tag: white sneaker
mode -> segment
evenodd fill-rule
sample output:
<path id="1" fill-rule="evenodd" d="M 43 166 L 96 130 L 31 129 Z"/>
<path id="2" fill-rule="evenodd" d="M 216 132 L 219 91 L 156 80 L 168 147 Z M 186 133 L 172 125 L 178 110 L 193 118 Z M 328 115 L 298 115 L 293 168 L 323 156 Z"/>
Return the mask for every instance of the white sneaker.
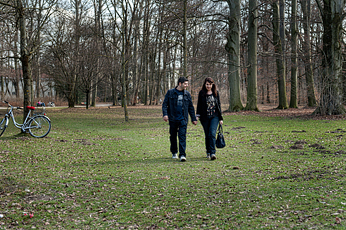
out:
<path id="1" fill-rule="evenodd" d="M 173 159 L 177 159 L 178 158 L 177 153 L 173 153 L 175 154 L 172 154 L 172 157 Z"/>
<path id="2" fill-rule="evenodd" d="M 181 155 L 180 160 L 181 162 L 185 162 L 186 161 L 186 157 L 182 156 Z"/>
<path id="3" fill-rule="evenodd" d="M 215 160 L 216 158 L 215 154 L 211 154 L 211 160 Z"/>
<path id="4" fill-rule="evenodd" d="M 207 153 L 207 159 L 210 159 L 210 153 Z"/>

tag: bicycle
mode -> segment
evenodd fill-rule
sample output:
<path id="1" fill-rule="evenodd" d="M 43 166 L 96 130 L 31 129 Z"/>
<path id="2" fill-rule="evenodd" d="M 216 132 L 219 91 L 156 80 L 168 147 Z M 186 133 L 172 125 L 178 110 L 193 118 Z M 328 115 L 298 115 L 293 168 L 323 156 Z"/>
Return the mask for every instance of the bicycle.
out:
<path id="1" fill-rule="evenodd" d="M 26 107 L 30 110 L 29 111 L 23 123 L 24 124 L 20 124 L 15 121 L 15 118 L 13 112 L 14 107 L 8 102 L 4 101 L 2 102 L 7 104 L 9 109 L 0 123 L 0 136 L 2 135 L 8 126 L 10 118 L 12 118 L 13 124 L 14 122 L 15 127 L 20 129 L 25 133 L 29 132 L 30 135 L 36 138 L 42 138 L 46 136 L 50 132 L 51 128 L 51 122 L 49 118 L 47 116 L 43 115 L 37 115 L 33 114 L 33 116 L 31 116 L 31 112 L 32 114 L 35 109 L 36 108 L 32 106 L 28 106 Z M 24 108 L 17 107 L 17 109 L 22 109 Z"/>

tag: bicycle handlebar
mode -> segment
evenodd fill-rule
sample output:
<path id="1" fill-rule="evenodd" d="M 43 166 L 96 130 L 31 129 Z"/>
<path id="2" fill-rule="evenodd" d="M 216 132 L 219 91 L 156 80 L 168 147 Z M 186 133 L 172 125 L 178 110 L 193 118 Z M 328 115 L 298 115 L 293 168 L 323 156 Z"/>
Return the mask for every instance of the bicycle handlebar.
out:
<path id="1" fill-rule="evenodd" d="M 9 106 L 13 106 L 9 104 L 10 103 L 6 101 L 1 101 L 4 103 L 8 104 Z M 22 109 L 24 108 L 18 107 L 15 108 L 18 109 Z"/>
<path id="2" fill-rule="evenodd" d="M 8 103 L 10 102 L 5 101 L 1 101 L 4 103 L 9 104 L 7 105 L 12 107 L 13 106 Z M 15 108 L 18 109 L 22 109 L 24 108 L 18 107 Z"/>

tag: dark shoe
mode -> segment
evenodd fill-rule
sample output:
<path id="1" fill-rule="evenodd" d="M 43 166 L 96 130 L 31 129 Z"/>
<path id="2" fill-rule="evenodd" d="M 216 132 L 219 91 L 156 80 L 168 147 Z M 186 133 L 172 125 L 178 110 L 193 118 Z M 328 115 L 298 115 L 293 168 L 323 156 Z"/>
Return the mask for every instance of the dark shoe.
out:
<path id="1" fill-rule="evenodd" d="M 216 158 L 215 154 L 211 154 L 211 158 L 209 159 L 214 160 L 216 159 Z"/>
<path id="2" fill-rule="evenodd" d="M 175 154 L 172 154 L 172 158 L 174 159 L 178 159 L 177 153 L 173 153 Z"/>
<path id="3" fill-rule="evenodd" d="M 181 162 L 185 162 L 186 161 L 186 157 L 185 156 L 181 156 L 180 159 Z"/>
<path id="4" fill-rule="evenodd" d="M 207 153 L 207 159 L 210 159 L 210 153 Z"/>

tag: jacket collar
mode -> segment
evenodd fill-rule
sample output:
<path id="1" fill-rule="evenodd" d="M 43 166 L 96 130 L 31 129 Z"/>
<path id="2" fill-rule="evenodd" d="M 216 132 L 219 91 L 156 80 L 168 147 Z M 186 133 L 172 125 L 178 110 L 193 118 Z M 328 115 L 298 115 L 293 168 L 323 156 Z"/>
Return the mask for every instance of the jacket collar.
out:
<path id="1" fill-rule="evenodd" d="M 175 93 L 176 93 L 176 89 L 178 92 L 179 90 L 177 90 L 177 88 L 179 86 L 177 86 L 173 89 L 175 89 L 174 92 Z M 184 92 L 184 96 L 186 94 L 187 90 L 182 91 Z"/>

